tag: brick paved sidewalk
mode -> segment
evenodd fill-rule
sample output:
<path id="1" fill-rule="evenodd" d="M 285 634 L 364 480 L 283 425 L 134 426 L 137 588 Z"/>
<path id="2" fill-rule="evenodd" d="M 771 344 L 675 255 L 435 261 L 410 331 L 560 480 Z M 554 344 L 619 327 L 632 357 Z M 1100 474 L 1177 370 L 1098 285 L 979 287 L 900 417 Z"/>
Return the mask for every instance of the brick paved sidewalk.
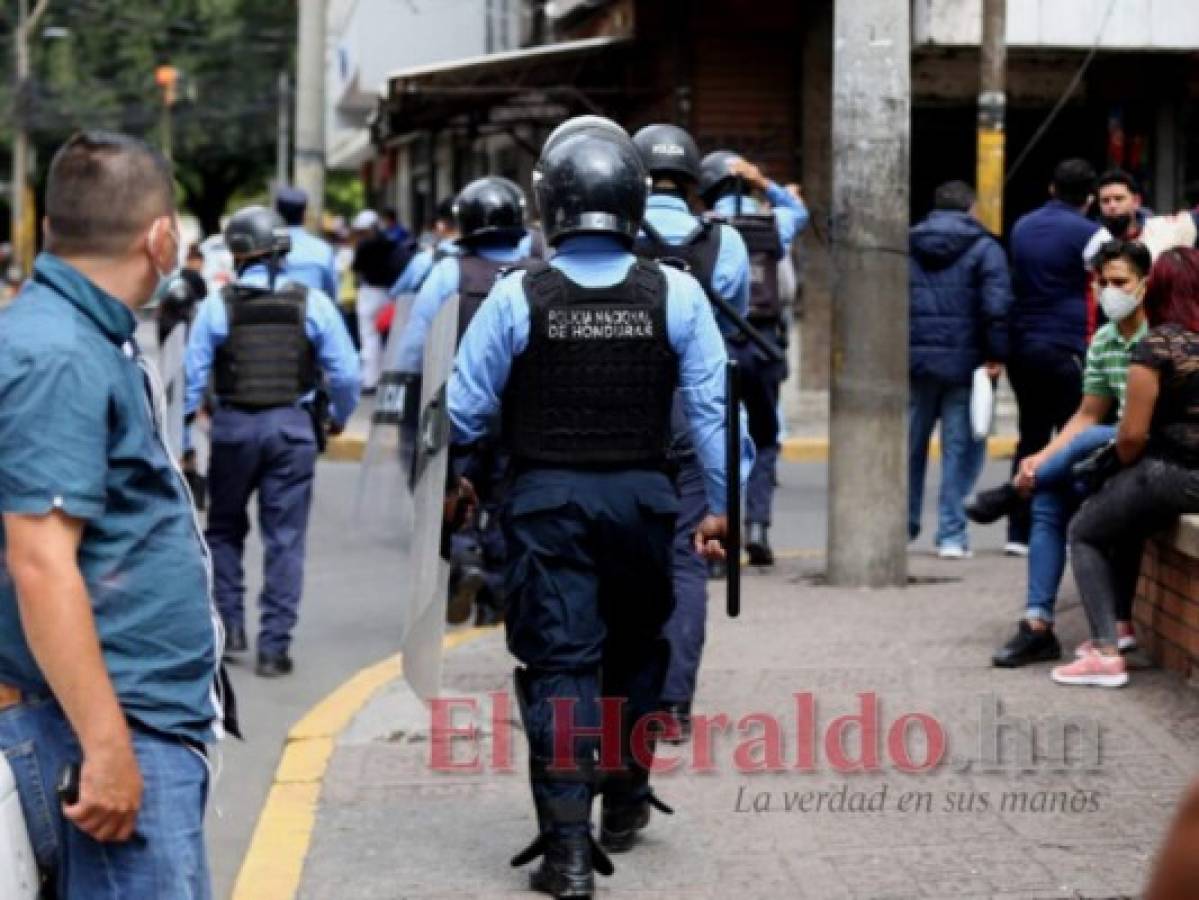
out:
<path id="1" fill-rule="evenodd" d="M 1199 691 L 1172 676 L 1155 670 L 1135 671 L 1130 687 L 1117 691 L 1057 687 L 1042 666 L 1003 672 L 989 668 L 989 655 L 1013 626 L 1023 582 L 1022 563 L 988 554 L 962 565 L 913 556 L 918 583 L 904 592 L 844 591 L 818 586 L 808 576 L 817 563 L 788 563 L 775 574 L 748 578 L 744 616 L 734 623 L 714 614 L 696 711 L 740 716 L 768 712 L 783 720 L 786 765 L 796 763 L 796 692 L 815 696 L 816 771 L 742 775 L 732 765 L 737 736 L 715 739 L 716 773 L 675 773 L 657 780 L 658 793 L 678 811 L 674 817 L 656 817 L 636 852 L 616 859 L 616 875 L 600 881 L 600 894 L 636 896 L 862 898 L 1102 898 L 1137 895 L 1183 786 L 1199 772 Z M 532 837 L 535 821 L 521 774 L 447 775 L 428 770 L 428 717 L 402 684 L 385 688 L 341 738 L 328 772 L 301 891 L 304 898 L 495 897 L 520 895 L 528 874 L 509 868 L 506 861 Z M 997 701 L 1004 716 L 1034 720 L 1040 747 L 1047 748 L 1053 717 L 1078 719 L 1077 734 L 1097 723 L 1101 742 L 1100 767 L 1054 771 L 1047 761 L 1021 774 L 1014 746 L 1001 755 L 1002 772 L 981 772 L 980 734 L 990 734 L 983 709 Z M 874 774 L 840 774 L 831 764 L 822 738 L 836 716 L 857 712 L 862 691 L 878 696 L 883 772 Z M 975 760 L 969 772 L 950 764 L 924 774 L 899 773 L 888 750 L 887 729 L 905 713 L 929 713 L 945 728 L 949 758 Z M 509 689 L 512 664 L 498 631 L 453 652 L 447 664 L 448 694 L 476 696 Z M 1067 649 L 1085 636 L 1081 612 L 1068 593 L 1059 629 Z M 917 764 L 925 755 L 914 725 L 909 753 Z M 516 772 L 524 772 L 523 736 L 514 738 Z M 1085 757 L 1085 740 L 1070 744 Z M 857 738 L 845 742 L 856 759 Z"/>

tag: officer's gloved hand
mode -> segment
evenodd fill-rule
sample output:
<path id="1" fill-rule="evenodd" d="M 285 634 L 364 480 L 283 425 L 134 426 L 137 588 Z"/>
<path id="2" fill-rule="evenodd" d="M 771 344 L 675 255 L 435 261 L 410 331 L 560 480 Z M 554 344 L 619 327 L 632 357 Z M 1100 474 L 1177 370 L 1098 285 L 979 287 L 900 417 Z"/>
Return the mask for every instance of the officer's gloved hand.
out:
<path id="1" fill-rule="evenodd" d="M 728 521 L 727 516 L 708 515 L 700 523 L 695 533 L 694 544 L 696 552 L 705 559 L 711 561 L 722 561 L 726 559 L 726 550 L 722 542 L 728 533 Z"/>
<path id="2" fill-rule="evenodd" d="M 451 485 L 447 489 L 444 500 L 443 519 L 443 525 L 451 532 L 457 532 L 465 525 L 478 505 L 478 499 L 474 488 L 469 480 L 460 477 Z"/>

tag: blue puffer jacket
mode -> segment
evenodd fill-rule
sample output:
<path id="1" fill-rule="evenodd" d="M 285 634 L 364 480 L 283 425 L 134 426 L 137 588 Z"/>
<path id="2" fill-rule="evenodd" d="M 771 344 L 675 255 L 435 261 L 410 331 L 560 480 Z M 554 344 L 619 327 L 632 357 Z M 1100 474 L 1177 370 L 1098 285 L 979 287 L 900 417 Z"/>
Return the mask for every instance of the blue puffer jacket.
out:
<path id="1" fill-rule="evenodd" d="M 910 231 L 910 372 L 913 377 L 933 377 L 952 384 L 969 384 L 974 370 L 985 361 L 1005 362 L 1008 354 L 1008 316 L 1013 297 L 1006 255 L 997 240 L 976 220 L 967 213 L 936 211 Z"/>

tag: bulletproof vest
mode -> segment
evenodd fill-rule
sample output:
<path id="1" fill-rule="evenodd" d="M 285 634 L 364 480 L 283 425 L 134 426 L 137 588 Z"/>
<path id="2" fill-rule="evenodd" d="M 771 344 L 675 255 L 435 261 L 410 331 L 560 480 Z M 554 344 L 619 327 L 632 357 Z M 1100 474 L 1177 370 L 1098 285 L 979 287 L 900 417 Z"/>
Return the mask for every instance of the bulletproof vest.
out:
<path id="1" fill-rule="evenodd" d="M 778 234 L 773 214 L 743 214 L 726 217 L 714 215 L 710 217 L 713 221 L 721 221 L 737 230 L 746 243 L 750 265 L 751 287 L 748 316 L 751 322 L 776 322 L 782 315 L 783 310 L 777 267 L 785 252 Z"/>
<path id="2" fill-rule="evenodd" d="M 634 467 L 662 465 L 671 437 L 671 401 L 677 382 L 678 360 L 669 342 L 666 325 L 667 281 L 657 264 L 638 260 L 622 283 L 597 289 L 580 286 L 544 263 L 530 268 L 523 281 L 531 316 L 528 348 L 515 359 L 503 400 L 505 438 L 515 459 L 526 463 L 580 467 Z"/>
<path id="3" fill-rule="evenodd" d="M 502 270 L 512 267 L 513 263 L 490 260 L 476 254 L 468 253 L 459 257 L 459 302 L 458 341 L 460 342 L 471 321 L 495 284 Z"/>
<path id="4" fill-rule="evenodd" d="M 215 363 L 215 390 L 222 402 L 235 407 L 263 409 L 292 405 L 317 386 L 318 374 L 314 349 L 305 332 L 307 290 L 303 285 L 290 283 L 273 290 L 233 284 L 221 290 L 228 322 L 228 337 L 217 351 Z"/>
<path id="5" fill-rule="evenodd" d="M 647 220 L 642 222 L 642 233 L 635 242 L 634 251 L 640 257 L 656 260 L 677 259 L 685 263 L 688 272 L 693 275 L 710 297 L 714 292 L 714 275 L 720 248 L 720 231 L 714 222 L 702 222 L 678 244 L 669 243 Z"/>

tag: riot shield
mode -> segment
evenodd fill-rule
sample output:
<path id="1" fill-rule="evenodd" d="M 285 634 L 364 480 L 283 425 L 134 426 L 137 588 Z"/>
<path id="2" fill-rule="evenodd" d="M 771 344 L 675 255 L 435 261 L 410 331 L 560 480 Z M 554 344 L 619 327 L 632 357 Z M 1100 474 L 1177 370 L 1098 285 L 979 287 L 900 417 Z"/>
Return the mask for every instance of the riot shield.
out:
<path id="1" fill-rule="evenodd" d="M 183 452 L 185 375 L 185 358 L 188 326 L 184 321 L 174 327 L 161 347 L 157 362 L 165 397 L 165 420 L 162 424 L 163 439 L 176 461 L 181 461 Z"/>
<path id="2" fill-rule="evenodd" d="M 397 371 L 399 343 L 411 313 L 414 295 L 408 294 L 397 297 L 395 311 L 384 354 L 383 371 L 376 392 L 368 436 L 359 473 L 354 506 L 354 520 L 358 527 L 384 538 L 410 534 L 412 522 L 412 504 L 410 480 L 414 428 L 405 424 L 414 420 L 414 415 L 405 416 L 405 411 L 419 405 L 419 379 Z"/>
<path id="3" fill-rule="evenodd" d="M 412 481 L 413 526 L 410 543 L 404 630 L 401 649 L 402 672 L 418 696 L 428 700 L 439 693 L 449 564 L 442 556 L 442 527 L 450 438 L 450 427 L 446 402 L 447 384 L 453 363 L 457 339 L 459 299 L 456 295 L 442 306 L 431 327 L 425 348 L 416 441 L 411 471 Z"/>

